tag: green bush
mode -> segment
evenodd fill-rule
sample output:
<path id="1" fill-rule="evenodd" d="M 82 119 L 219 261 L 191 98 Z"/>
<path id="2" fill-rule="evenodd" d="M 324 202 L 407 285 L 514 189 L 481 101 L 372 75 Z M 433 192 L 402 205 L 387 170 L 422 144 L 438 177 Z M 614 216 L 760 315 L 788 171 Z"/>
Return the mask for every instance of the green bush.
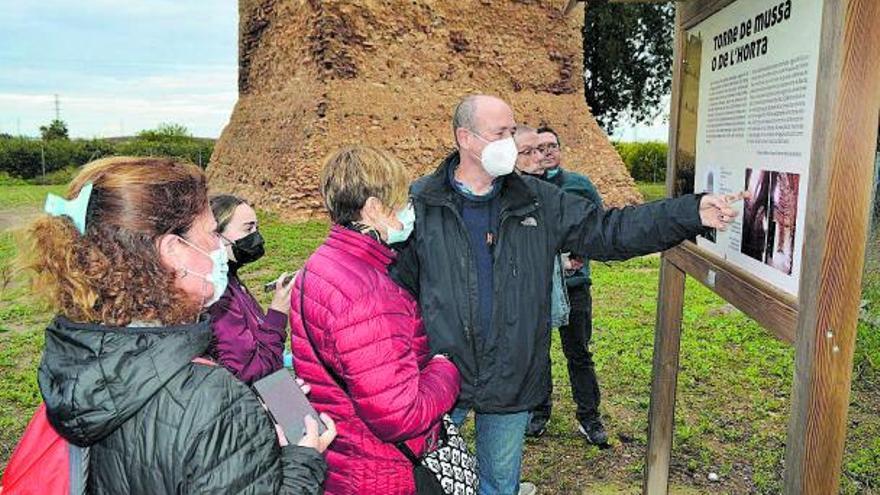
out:
<path id="1" fill-rule="evenodd" d="M 129 140 L 116 142 L 101 139 L 85 140 L 56 140 L 46 141 L 20 138 L 0 138 L 0 175 L 7 181 L 14 179 L 37 181 L 37 183 L 50 184 L 66 181 L 75 173 L 75 169 L 93 160 L 106 156 L 122 155 L 137 156 L 163 156 L 183 159 L 206 167 L 213 150 L 213 140 L 184 137 L 176 137 L 172 139 L 146 139 L 141 137 Z"/>
<path id="2" fill-rule="evenodd" d="M 4 171 L 0 171 L 0 186 L 10 186 L 27 185 L 28 183 L 27 181 L 18 177 L 15 177 Z"/>
<path id="3" fill-rule="evenodd" d="M 119 143 L 115 149 L 115 155 L 132 156 L 157 156 L 172 157 L 187 160 L 193 163 L 206 167 L 213 150 L 213 141 L 205 139 L 189 138 L 182 140 L 152 140 L 139 138 Z"/>
<path id="4" fill-rule="evenodd" d="M 25 179 L 30 179 L 59 170 L 71 167 L 78 167 L 92 160 L 105 155 L 113 154 L 113 144 L 106 141 L 100 140 L 65 140 L 59 139 L 48 141 L 35 140 L 24 138 L 12 138 L 10 139 L 0 139 L 0 172 L 4 172 L 10 176 Z"/>
<path id="5" fill-rule="evenodd" d="M 60 185 L 67 184 L 72 181 L 75 176 L 81 167 L 74 165 L 72 165 L 67 167 L 50 172 L 49 172 L 44 176 L 40 175 L 26 182 L 35 185 Z"/>
<path id="6" fill-rule="evenodd" d="M 40 142 L 20 138 L 0 139 L 0 170 L 13 177 L 22 178 L 30 178 L 41 172 L 41 151 Z"/>
<path id="7" fill-rule="evenodd" d="M 140 156 L 157 156 L 172 157 L 186 160 L 201 166 L 205 168 L 213 150 L 213 140 L 193 138 L 188 129 L 183 125 L 171 123 L 162 123 L 155 129 L 141 131 L 135 139 L 123 142 L 118 145 L 116 151 L 117 155 Z"/>
<path id="8" fill-rule="evenodd" d="M 663 142 L 615 142 L 614 145 L 624 162 L 630 174 L 636 181 L 645 182 L 665 182 L 667 157 L 667 144 Z"/>

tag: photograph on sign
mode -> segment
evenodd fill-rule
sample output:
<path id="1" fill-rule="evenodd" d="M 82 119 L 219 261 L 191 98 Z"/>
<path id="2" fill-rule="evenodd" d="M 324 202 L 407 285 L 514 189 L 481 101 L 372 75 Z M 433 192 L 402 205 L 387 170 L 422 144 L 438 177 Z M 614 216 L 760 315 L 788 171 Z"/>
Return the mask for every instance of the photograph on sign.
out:
<path id="1" fill-rule="evenodd" d="M 685 32 L 685 60 L 699 67 L 686 67 L 686 73 L 693 79 L 691 95 L 686 90 L 684 106 L 694 108 L 695 118 L 693 181 L 695 192 L 731 193 L 747 190 L 753 195 L 741 205 L 743 213 L 727 232 L 712 231 L 697 239 L 698 244 L 752 274 L 792 295 L 797 295 L 803 251 L 805 221 L 817 79 L 822 6 L 822 0 L 787 0 L 769 3 L 764 0 L 739 0 Z"/>
<path id="2" fill-rule="evenodd" d="M 788 275 L 792 273 L 794 258 L 794 241 L 797 230 L 797 206 L 800 174 L 781 172 L 772 172 L 771 177 L 768 218 L 769 225 L 768 246 L 769 250 L 765 263 Z"/>
<path id="3" fill-rule="evenodd" d="M 765 171 L 746 168 L 745 190 L 750 191 L 751 197 L 744 202 L 741 236 L 740 252 L 758 261 L 763 262 L 767 243 L 769 198 L 769 174 Z"/>
<path id="4" fill-rule="evenodd" d="M 795 235 L 798 229 L 797 218 L 797 210 L 800 175 L 795 173 L 777 172 L 747 168 L 744 189 L 751 193 L 751 198 L 744 200 L 740 252 L 744 255 L 772 267 L 786 275 L 792 275 L 794 261 Z"/>

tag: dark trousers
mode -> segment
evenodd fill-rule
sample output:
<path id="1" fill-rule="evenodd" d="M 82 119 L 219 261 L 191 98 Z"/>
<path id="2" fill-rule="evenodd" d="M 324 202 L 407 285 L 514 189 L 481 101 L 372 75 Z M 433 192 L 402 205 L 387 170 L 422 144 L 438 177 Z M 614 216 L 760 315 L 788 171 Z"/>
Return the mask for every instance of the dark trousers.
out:
<path id="1" fill-rule="evenodd" d="M 589 285 L 571 288 L 568 291 L 571 307 L 568 325 L 559 328 L 563 352 L 567 360 L 573 399 L 577 406 L 576 418 L 581 422 L 599 417 L 600 392 L 589 344 L 592 336 L 592 299 Z M 549 419 L 552 407 L 552 382 L 547 402 L 535 408 L 532 412 L 536 419 Z"/>

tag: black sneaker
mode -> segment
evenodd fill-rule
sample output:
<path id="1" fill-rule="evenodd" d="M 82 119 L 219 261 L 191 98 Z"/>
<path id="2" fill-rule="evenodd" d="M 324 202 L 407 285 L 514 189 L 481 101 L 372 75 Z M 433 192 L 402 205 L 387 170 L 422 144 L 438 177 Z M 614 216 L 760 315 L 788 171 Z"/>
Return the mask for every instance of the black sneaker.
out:
<path id="1" fill-rule="evenodd" d="M 534 438 L 541 437 L 546 431 L 546 427 L 548 419 L 532 416 L 526 428 L 525 436 Z"/>
<path id="2" fill-rule="evenodd" d="M 579 423 L 578 430 L 587 440 L 591 444 L 599 446 L 605 446 L 608 442 L 608 436 L 600 419 L 596 418 L 594 419 L 590 419 Z"/>

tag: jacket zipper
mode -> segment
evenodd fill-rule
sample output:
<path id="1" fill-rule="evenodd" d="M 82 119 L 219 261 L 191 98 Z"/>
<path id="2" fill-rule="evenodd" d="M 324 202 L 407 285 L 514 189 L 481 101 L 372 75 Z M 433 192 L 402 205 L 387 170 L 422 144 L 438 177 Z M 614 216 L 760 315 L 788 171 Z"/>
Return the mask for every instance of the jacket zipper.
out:
<path id="1" fill-rule="evenodd" d="M 470 243 L 466 237 L 465 244 L 467 247 L 468 258 L 466 261 L 468 268 L 466 272 L 468 288 L 468 313 L 470 321 L 464 325 L 465 338 L 469 341 L 474 359 L 475 376 L 474 377 L 474 389 L 479 388 L 480 382 L 480 372 L 479 359 L 476 346 L 472 323 L 475 319 L 474 312 L 474 302 L 471 296 L 473 280 L 472 275 L 472 270 L 470 265 L 473 259 L 473 254 L 471 250 Z M 506 210 L 501 212 L 498 231 L 498 237 L 493 248 L 493 265 L 495 264 L 494 252 L 501 244 L 504 230 L 503 226 L 512 214 Z M 467 230 L 466 226 L 462 217 L 454 205 L 448 202 L 441 203 L 453 212 L 459 223 L 460 233 Z M 517 277 L 517 271 L 515 260 L 511 259 L 511 263 L 513 267 L 513 276 Z M 494 311 L 496 302 L 496 298 L 493 295 L 493 321 L 495 321 Z M 493 266 L 493 279 L 497 273 Z"/>
<path id="2" fill-rule="evenodd" d="M 468 296 L 468 315 L 469 321 L 464 323 L 464 330 L 465 336 L 470 345 L 474 361 L 475 374 L 474 379 L 474 389 L 478 388 L 480 381 L 480 369 L 472 323 L 475 319 L 474 312 L 474 303 L 472 297 L 472 287 L 473 281 L 471 264 L 473 260 L 473 255 L 469 240 L 465 237 L 465 244 L 467 251 L 466 268 L 465 273 L 467 278 Z M 466 226 L 462 217 L 453 204 L 444 201 L 443 205 L 452 211 L 459 223 L 460 233 L 467 230 Z"/>
<path id="3" fill-rule="evenodd" d="M 502 241 L 504 236 L 504 223 L 512 216 L 521 216 L 534 210 L 533 208 L 526 210 L 521 209 L 511 213 L 507 210 L 502 211 L 499 222 L 498 236 L 494 248 L 498 249 L 502 245 Z M 513 277 L 518 277 L 518 268 L 514 256 L 510 253 L 509 259 Z M 539 203 L 535 203 L 534 206 L 537 207 Z M 493 257 L 493 263 L 495 261 Z"/>

